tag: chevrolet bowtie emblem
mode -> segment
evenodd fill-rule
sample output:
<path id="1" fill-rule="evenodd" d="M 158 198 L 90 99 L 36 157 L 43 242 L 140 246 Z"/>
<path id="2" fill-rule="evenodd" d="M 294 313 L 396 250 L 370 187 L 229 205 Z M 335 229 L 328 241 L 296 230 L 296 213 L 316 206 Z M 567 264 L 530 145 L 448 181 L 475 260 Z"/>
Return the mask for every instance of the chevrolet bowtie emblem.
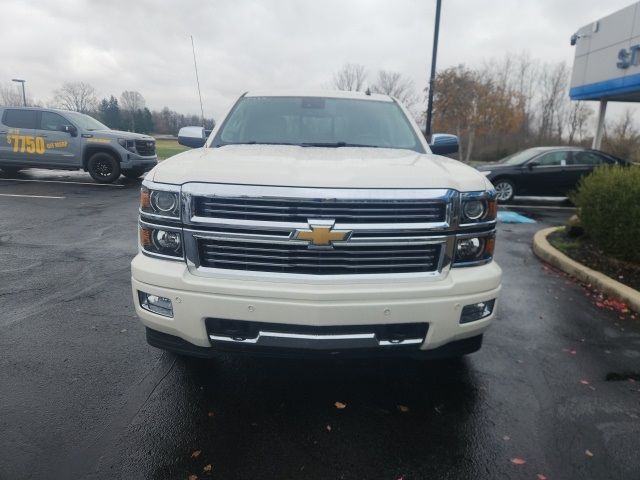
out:
<path id="1" fill-rule="evenodd" d="M 308 230 L 300 229 L 296 230 L 293 238 L 297 240 L 303 240 L 308 241 L 310 246 L 331 246 L 334 241 L 344 241 L 348 239 L 352 232 L 348 230 L 333 230 L 333 224 L 319 225 L 310 223 Z"/>

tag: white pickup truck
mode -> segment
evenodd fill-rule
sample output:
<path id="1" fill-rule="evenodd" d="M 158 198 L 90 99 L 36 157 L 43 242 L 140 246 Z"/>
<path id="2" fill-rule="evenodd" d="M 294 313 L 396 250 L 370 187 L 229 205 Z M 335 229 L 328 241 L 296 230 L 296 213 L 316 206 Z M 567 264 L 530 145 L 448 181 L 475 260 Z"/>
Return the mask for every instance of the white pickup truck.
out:
<path id="1" fill-rule="evenodd" d="M 181 132 L 180 142 L 198 147 L 170 158 L 150 171 L 142 185 L 139 215 L 139 253 L 132 262 L 132 288 L 136 311 L 146 327 L 149 344 L 184 355 L 207 357 L 224 350 L 276 355 L 323 354 L 403 355 L 425 357 L 460 356 L 480 349 L 483 333 L 492 321 L 501 284 L 501 268 L 493 261 L 496 219 L 496 192 L 482 173 L 457 161 L 438 155 L 457 151 L 457 138 L 451 135 L 434 135 L 430 146 L 407 111 L 396 99 L 382 95 L 352 92 L 249 92 L 240 97 L 206 140 L 201 128 L 188 127 Z"/>

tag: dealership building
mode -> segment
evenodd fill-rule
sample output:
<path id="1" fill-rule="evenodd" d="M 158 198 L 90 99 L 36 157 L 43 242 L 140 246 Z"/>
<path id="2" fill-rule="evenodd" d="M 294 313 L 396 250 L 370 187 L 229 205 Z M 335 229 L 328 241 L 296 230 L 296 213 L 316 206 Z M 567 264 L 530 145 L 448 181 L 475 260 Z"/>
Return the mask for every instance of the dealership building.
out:
<path id="1" fill-rule="evenodd" d="M 570 95 L 572 100 L 599 101 L 599 112 L 596 132 L 592 147 L 599 150 L 602 138 L 607 102 L 640 102 L 640 1 L 625 8 L 593 22 L 579 29 L 571 38 L 571 44 L 575 46 L 575 56 L 571 80 Z"/>

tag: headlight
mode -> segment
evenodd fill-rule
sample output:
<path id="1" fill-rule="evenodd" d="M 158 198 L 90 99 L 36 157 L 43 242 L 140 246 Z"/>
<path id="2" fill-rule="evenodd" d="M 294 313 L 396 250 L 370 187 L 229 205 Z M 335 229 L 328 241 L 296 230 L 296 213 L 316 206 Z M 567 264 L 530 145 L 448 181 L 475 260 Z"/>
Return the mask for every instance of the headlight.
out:
<path id="1" fill-rule="evenodd" d="M 478 220 L 484 215 L 485 211 L 485 206 L 484 201 L 478 200 L 472 200 L 463 203 L 463 214 L 466 219 L 471 220 Z"/>
<path id="2" fill-rule="evenodd" d="M 144 186 L 141 189 L 140 204 L 140 208 L 143 213 L 151 214 L 157 216 L 171 218 L 175 219 L 180 217 L 180 209 L 179 192 L 175 191 L 155 190 L 151 190 Z"/>
<path id="3" fill-rule="evenodd" d="M 460 224 L 466 226 L 480 222 L 489 222 L 495 220 L 497 215 L 497 202 L 495 196 L 495 192 L 491 191 L 482 191 L 478 192 L 467 192 L 461 194 L 461 207 Z"/>
<path id="4" fill-rule="evenodd" d="M 134 140 L 124 139 L 118 138 L 118 143 L 127 150 L 135 153 L 135 142 Z"/>
<path id="5" fill-rule="evenodd" d="M 147 253 L 169 257 L 174 257 L 177 259 L 183 259 L 183 248 L 182 235 L 180 231 L 172 229 L 158 227 L 141 224 L 139 233 L 140 243 L 142 250 Z"/>
<path id="6" fill-rule="evenodd" d="M 469 266 L 487 263 L 492 260 L 495 244 L 495 235 L 493 232 L 487 235 L 467 236 L 456 239 L 455 256 L 453 266 Z"/>

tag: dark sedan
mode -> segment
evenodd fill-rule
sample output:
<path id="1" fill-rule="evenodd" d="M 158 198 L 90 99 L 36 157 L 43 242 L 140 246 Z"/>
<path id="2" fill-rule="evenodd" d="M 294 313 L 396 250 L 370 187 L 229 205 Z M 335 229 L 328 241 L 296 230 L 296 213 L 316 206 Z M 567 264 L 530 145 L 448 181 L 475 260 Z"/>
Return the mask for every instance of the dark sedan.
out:
<path id="1" fill-rule="evenodd" d="M 570 191 L 575 189 L 581 177 L 590 174 L 598 165 L 628 165 L 628 162 L 600 151 L 576 147 L 537 147 L 521 151 L 507 157 L 496 163 L 482 165 L 477 169 L 485 174 L 495 187 L 497 192 L 497 197 L 500 202 L 509 202 L 517 195 L 550 196 L 566 196 Z"/>

